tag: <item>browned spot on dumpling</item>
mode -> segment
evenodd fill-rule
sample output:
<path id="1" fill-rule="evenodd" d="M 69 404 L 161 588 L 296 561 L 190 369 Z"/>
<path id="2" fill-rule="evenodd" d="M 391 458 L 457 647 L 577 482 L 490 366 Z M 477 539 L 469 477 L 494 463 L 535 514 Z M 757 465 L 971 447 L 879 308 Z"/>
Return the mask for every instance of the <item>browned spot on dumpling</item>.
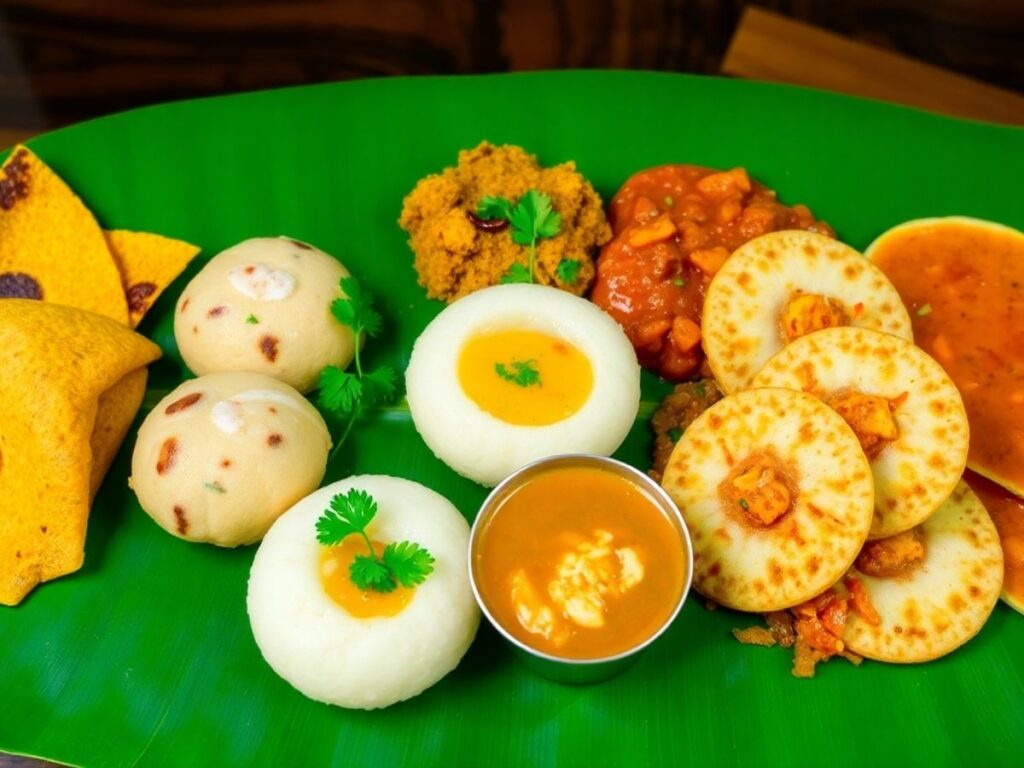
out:
<path id="1" fill-rule="evenodd" d="M 199 329 L 197 325 L 194 325 L 192 329 L 192 330 L 194 334 L 198 334 L 199 333 Z"/>
<path id="2" fill-rule="evenodd" d="M 283 436 L 278 433 L 272 433 L 267 436 L 266 441 L 267 445 L 272 448 L 276 448 L 283 440 Z"/>
<path id="3" fill-rule="evenodd" d="M 185 298 L 182 303 L 181 308 L 181 312 L 184 313 L 187 309 L 190 303 L 190 298 Z"/>
<path id="4" fill-rule="evenodd" d="M 40 528 L 41 533 L 46 534 L 49 528 L 45 525 L 41 525 Z"/>
<path id="5" fill-rule="evenodd" d="M 260 337 L 259 344 L 259 348 L 261 352 L 268 361 L 272 363 L 276 361 L 278 355 L 279 339 L 276 337 L 268 334 Z"/>
<path id="6" fill-rule="evenodd" d="M 229 458 L 225 458 L 221 460 L 220 465 L 223 468 L 229 468 L 232 466 L 232 462 Z"/>
<path id="7" fill-rule="evenodd" d="M 30 190 L 30 167 L 27 161 L 28 153 L 26 149 L 21 149 L 12 156 L 3 171 L 3 176 L 0 180 L 0 207 L 4 210 L 10 210 L 19 200 L 27 198 Z"/>
<path id="8" fill-rule="evenodd" d="M 130 286 L 126 291 L 126 297 L 129 310 L 133 313 L 137 314 L 143 312 L 147 308 L 149 298 L 157 291 L 157 286 L 151 282 L 141 282 Z"/>
<path id="9" fill-rule="evenodd" d="M 719 575 L 721 571 L 721 567 L 720 563 L 716 562 L 709 567 L 708 572 L 709 576 L 714 577 Z"/>
<path id="10" fill-rule="evenodd" d="M 950 609 L 955 613 L 958 613 L 962 611 L 966 608 L 966 603 L 959 593 L 954 592 L 949 597 L 947 601 Z"/>
<path id="11" fill-rule="evenodd" d="M 276 407 L 271 405 L 272 406 L 268 406 L 268 412 L 274 415 L 278 414 L 277 413 L 277 409 Z"/>
<path id="12" fill-rule="evenodd" d="M 294 239 L 288 240 L 294 245 L 299 248 L 305 250 L 312 250 L 312 246 L 302 242 Z"/>
<path id="13" fill-rule="evenodd" d="M 165 415 L 171 415 L 186 409 L 194 405 L 203 397 L 202 393 L 191 393 L 175 401 L 167 406 L 165 410 Z"/>
<path id="14" fill-rule="evenodd" d="M 174 505 L 173 512 L 176 522 L 176 528 L 179 534 L 186 535 L 189 525 L 187 518 L 185 516 L 185 511 L 181 505 Z"/>
<path id="15" fill-rule="evenodd" d="M 165 440 L 161 446 L 156 466 L 157 475 L 162 475 L 173 468 L 178 450 L 178 443 L 176 438 L 172 437 Z"/>
<path id="16" fill-rule="evenodd" d="M 42 288 L 36 279 L 28 274 L 17 272 L 5 272 L 0 275 L 0 298 L 18 298 L 42 300 L 43 296 Z"/>
<path id="17" fill-rule="evenodd" d="M 218 305 L 209 309 L 207 313 L 207 318 L 211 319 L 221 317 L 229 311 L 228 307 L 224 305 Z"/>

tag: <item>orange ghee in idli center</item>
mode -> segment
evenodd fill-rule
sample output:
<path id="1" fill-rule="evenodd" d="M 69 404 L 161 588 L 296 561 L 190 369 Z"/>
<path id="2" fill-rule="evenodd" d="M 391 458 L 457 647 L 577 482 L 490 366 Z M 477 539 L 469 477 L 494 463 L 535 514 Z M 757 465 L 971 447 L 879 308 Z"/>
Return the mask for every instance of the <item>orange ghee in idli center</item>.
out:
<path id="1" fill-rule="evenodd" d="M 576 346 L 562 339 L 540 332 L 514 329 L 484 332 L 471 337 L 462 348 L 458 363 L 458 377 L 464 393 L 483 410 L 506 423 L 523 426 L 542 426 L 556 423 L 576 413 L 587 401 L 593 388 L 593 371 L 589 360 Z"/>
<path id="2" fill-rule="evenodd" d="M 328 596 L 355 618 L 367 618 L 396 616 L 408 605 L 415 589 L 399 586 L 388 593 L 357 587 L 350 578 L 349 567 L 357 556 L 369 554 L 364 540 L 357 536 L 349 536 L 337 546 L 320 546 L 319 571 L 321 585 Z M 372 541 L 377 557 L 382 557 L 385 545 L 376 541 Z"/>
<path id="3" fill-rule="evenodd" d="M 496 621 L 523 644 L 558 658 L 593 659 L 611 657 L 636 647 L 658 632 L 675 610 L 685 581 L 686 561 L 677 530 L 657 504 L 634 483 L 612 472 L 586 467 L 552 469 L 534 476 L 504 499 L 481 530 L 472 563 L 480 593 Z"/>

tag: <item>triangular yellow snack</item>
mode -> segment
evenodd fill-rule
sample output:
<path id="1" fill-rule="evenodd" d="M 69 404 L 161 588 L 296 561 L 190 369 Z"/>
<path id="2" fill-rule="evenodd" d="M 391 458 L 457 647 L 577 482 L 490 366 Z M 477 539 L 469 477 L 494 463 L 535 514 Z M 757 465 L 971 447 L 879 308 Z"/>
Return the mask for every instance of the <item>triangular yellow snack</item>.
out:
<path id="1" fill-rule="evenodd" d="M 101 314 L 127 325 L 128 311 L 119 273 L 99 226 L 91 213 L 69 187 L 27 148 L 18 145 L 0 170 L 0 298 L 38 299 L 88 310 Z"/>
<path id="2" fill-rule="evenodd" d="M 200 249 L 186 242 L 148 233 L 123 230 L 104 231 L 110 252 L 120 273 L 129 311 L 131 327 L 136 327 L 144 315 L 163 291 L 183 270 Z"/>
<path id="3" fill-rule="evenodd" d="M 16 605 L 36 584 L 77 570 L 82 564 L 90 500 L 98 482 L 93 467 L 101 464 L 104 471 L 139 405 L 140 373 L 160 352 L 156 345 L 112 320 L 93 313 L 48 302 L 18 299 L 0 299 L 0 440 L 0 604 Z M 102 411 L 105 416 L 100 424 L 96 415 Z M 93 436 L 98 422 L 102 433 Z"/>

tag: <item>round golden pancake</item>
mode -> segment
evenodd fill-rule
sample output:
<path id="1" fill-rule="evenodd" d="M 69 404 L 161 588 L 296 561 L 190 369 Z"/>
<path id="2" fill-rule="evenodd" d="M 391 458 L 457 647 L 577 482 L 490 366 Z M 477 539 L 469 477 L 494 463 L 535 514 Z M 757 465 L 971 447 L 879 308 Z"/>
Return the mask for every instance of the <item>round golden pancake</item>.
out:
<path id="1" fill-rule="evenodd" d="M 820 234 L 802 231 L 780 231 L 755 238 L 736 250 L 708 285 L 702 319 L 703 346 L 709 363 L 721 388 L 728 393 L 744 388 L 765 363 L 789 341 L 810 331 L 841 325 L 851 325 L 889 333 L 912 341 L 911 320 L 894 286 L 882 272 L 851 247 Z"/>
<path id="2" fill-rule="evenodd" d="M 923 561 L 900 576 L 876 577 L 865 574 L 860 568 L 864 564 L 860 556 L 850 573 L 864 584 L 881 622 L 874 626 L 854 611 L 850 612 L 844 640 L 850 650 L 865 657 L 895 663 L 914 663 L 932 660 L 953 651 L 979 633 L 999 598 L 1003 579 L 1003 556 L 996 528 L 981 502 L 965 483 L 961 481 L 946 502 L 916 530 L 924 549 Z M 870 542 L 869 547 L 878 546 L 882 542 Z"/>
<path id="3" fill-rule="evenodd" d="M 754 387 L 781 387 L 806 391 L 832 406 L 845 417 L 859 437 L 871 464 L 875 490 L 875 514 L 869 538 L 883 538 L 910 529 L 928 517 L 945 501 L 960 479 L 967 460 L 969 429 L 966 412 L 956 386 L 938 363 L 913 344 L 897 337 L 854 326 L 821 330 L 793 341 L 769 360 L 752 381 Z"/>
<path id="4" fill-rule="evenodd" d="M 694 585 L 701 593 L 723 605 L 745 611 L 771 611 L 790 607 L 822 593 L 844 574 L 865 541 L 872 520 L 874 497 L 871 470 L 854 433 L 842 418 L 816 398 L 794 390 L 767 388 L 749 390 L 724 398 L 699 416 L 680 438 L 669 461 L 662 484 L 680 508 L 692 536 L 694 552 Z"/>

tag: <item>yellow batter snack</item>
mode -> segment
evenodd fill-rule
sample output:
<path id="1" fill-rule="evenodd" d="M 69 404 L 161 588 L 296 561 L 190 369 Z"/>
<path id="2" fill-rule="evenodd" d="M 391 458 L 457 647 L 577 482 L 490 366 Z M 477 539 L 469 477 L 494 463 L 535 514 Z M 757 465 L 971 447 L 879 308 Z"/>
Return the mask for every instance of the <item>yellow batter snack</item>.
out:
<path id="1" fill-rule="evenodd" d="M 201 249 L 186 242 L 148 233 L 123 230 L 104 231 L 108 247 L 120 273 L 129 313 L 131 327 L 136 328 L 144 315 L 164 290 L 185 268 Z"/>
<path id="2" fill-rule="evenodd" d="M 100 228 L 92 214 L 70 188 L 26 147 L 18 146 L 0 169 L 0 298 L 39 299 L 89 310 L 107 316 L 127 326 L 128 312 L 120 277 Z"/>
<path id="3" fill-rule="evenodd" d="M 91 497 L 141 402 L 145 365 L 159 357 L 159 347 L 116 322 L 91 312 L 47 302 L 23 299 L 0 299 L 0 348 L 4 355 L 4 372 L 0 382 L 0 604 L 15 605 L 37 584 L 77 570 L 83 562 L 86 527 Z"/>
<path id="4" fill-rule="evenodd" d="M 514 264 L 526 264 L 526 247 L 513 241 L 504 222 L 479 220 L 475 214 L 484 197 L 502 197 L 514 203 L 531 189 L 548 196 L 562 223 L 557 234 L 537 242 L 536 282 L 555 286 L 582 296 L 595 276 L 594 253 L 612 237 L 600 197 L 571 161 L 544 169 L 534 157 L 518 146 L 495 146 L 485 141 L 475 148 L 459 152 L 458 165 L 422 179 L 405 199 L 399 225 L 408 232 L 420 284 L 425 287 L 429 298 L 451 301 L 479 289 L 498 283 Z M 570 271 L 558 270 L 563 261 L 578 263 Z"/>

